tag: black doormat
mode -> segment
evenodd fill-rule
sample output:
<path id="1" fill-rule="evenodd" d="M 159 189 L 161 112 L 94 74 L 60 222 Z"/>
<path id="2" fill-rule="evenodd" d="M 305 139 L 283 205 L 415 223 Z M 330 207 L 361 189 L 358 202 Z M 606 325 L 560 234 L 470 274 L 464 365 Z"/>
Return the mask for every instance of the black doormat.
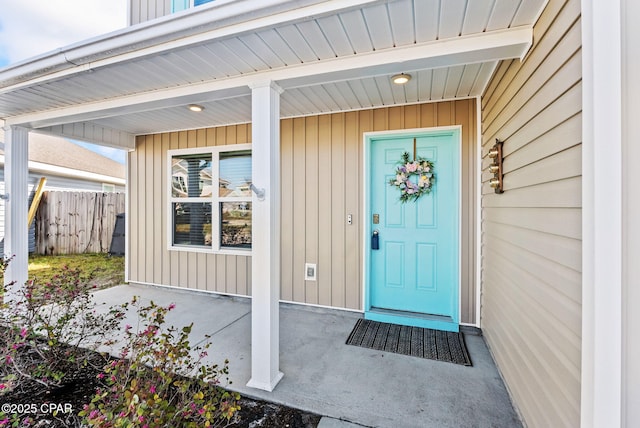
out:
<path id="1" fill-rule="evenodd" d="M 468 366 L 472 365 L 464 340 L 464 333 L 448 332 L 418 327 L 404 326 L 362 319 L 359 319 L 346 342 L 346 344 L 383 351 L 458 364 Z"/>

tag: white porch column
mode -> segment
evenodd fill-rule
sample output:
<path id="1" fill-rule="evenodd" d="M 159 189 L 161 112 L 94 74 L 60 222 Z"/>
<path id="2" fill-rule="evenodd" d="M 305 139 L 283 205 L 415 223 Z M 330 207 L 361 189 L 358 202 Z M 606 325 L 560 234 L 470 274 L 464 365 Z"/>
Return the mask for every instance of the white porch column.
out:
<path id="1" fill-rule="evenodd" d="M 16 280 L 16 284 L 4 297 L 5 302 L 14 301 L 19 298 L 17 291 L 19 287 L 23 287 L 28 278 L 28 227 L 27 223 L 28 209 L 28 129 L 13 126 L 5 128 L 5 195 L 9 195 L 5 205 L 5 238 L 4 247 L 5 257 L 14 257 L 10 263 L 4 279 L 5 284 Z"/>
<path id="2" fill-rule="evenodd" d="M 601 1 L 582 0 L 583 105 L 582 186 L 583 218 L 582 307 L 581 428 L 623 427 L 624 388 L 623 377 L 623 289 L 622 285 L 623 257 L 623 204 L 622 193 L 626 186 L 622 179 L 622 77 L 621 0 Z"/>
<path id="3" fill-rule="evenodd" d="M 280 285 L 280 113 L 280 97 L 281 89 L 274 83 L 270 81 L 252 86 L 252 181 L 255 186 L 252 201 L 252 324 L 251 343 L 252 347 L 251 366 L 251 378 L 247 386 L 268 391 L 272 391 L 283 376 L 279 369 L 279 307 Z"/>

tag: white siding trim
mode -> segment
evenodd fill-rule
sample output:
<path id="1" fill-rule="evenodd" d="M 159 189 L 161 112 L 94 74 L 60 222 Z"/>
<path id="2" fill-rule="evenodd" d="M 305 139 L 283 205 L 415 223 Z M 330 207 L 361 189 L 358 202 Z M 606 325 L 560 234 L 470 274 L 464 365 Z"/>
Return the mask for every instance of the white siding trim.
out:
<path id="1" fill-rule="evenodd" d="M 131 260 L 130 247 L 130 238 L 131 232 L 130 223 L 131 225 L 130 216 L 131 199 L 130 182 L 131 171 L 130 168 L 131 164 L 130 159 L 130 152 L 128 152 L 125 157 L 125 172 L 126 176 L 125 181 L 125 267 L 124 278 L 125 282 L 129 282 L 130 278 L 130 264 Z"/>
<path id="2" fill-rule="evenodd" d="M 192 293 L 225 297 L 229 297 L 243 299 L 252 300 L 252 296 L 207 290 L 202 290 L 170 285 L 140 281 L 125 281 L 131 283 L 131 284 L 162 288 L 192 294 Z M 279 303 L 288 305 L 299 306 L 322 309 L 326 309 L 332 311 L 346 312 L 356 314 L 363 314 L 363 310 L 358 310 L 347 308 L 343 308 L 332 306 L 291 301 L 289 300 L 279 300 Z M 460 325 L 472 325 L 464 323 Z"/>
<path id="3" fill-rule="evenodd" d="M 481 329 L 481 308 L 482 286 L 482 171 L 482 96 L 476 96 L 476 131 L 477 137 L 476 145 L 477 149 L 476 160 L 476 216 L 475 220 L 476 228 L 476 246 L 475 250 L 476 258 L 475 268 L 476 272 L 475 278 L 476 300 L 476 319 L 475 326 Z"/>
<path id="4" fill-rule="evenodd" d="M 282 300 L 282 299 L 278 302 L 282 303 L 299 306 L 304 306 L 314 308 L 329 309 L 327 310 L 347 312 L 359 314 L 363 314 L 364 312 L 363 310 L 359 310 L 355 309 L 338 307 L 326 305 L 308 303 L 292 301 L 288 300 Z"/>
<path id="5" fill-rule="evenodd" d="M 175 291 L 183 292 L 192 295 L 196 294 L 211 295 L 236 298 L 247 299 L 251 300 L 252 296 L 223 292 L 190 288 L 178 286 L 156 283 L 152 282 L 138 281 L 125 281 L 131 284 L 138 285 L 168 289 Z"/>
<path id="6" fill-rule="evenodd" d="M 623 338 L 624 362 L 622 378 L 623 382 L 623 414 L 621 426 L 628 427 L 640 426 L 640 365 L 637 357 L 640 353 L 640 338 L 637 333 L 640 329 L 640 315 L 637 310 L 637 306 L 640 301 L 640 291 L 637 286 L 640 282 L 640 267 L 637 262 L 640 258 L 640 195 L 635 184 L 640 180 L 640 170 L 635 166 L 640 156 L 640 131 L 636 122 L 640 114 L 640 83 L 637 78 L 640 73 L 640 59 L 637 54 L 640 44 L 640 28 L 636 25 L 640 15 L 640 4 L 635 0 L 624 0 L 622 4 L 623 50 L 622 54 L 623 62 L 622 74 L 623 80 L 623 162 L 624 203 L 623 232 L 624 236 L 623 253 L 623 299 L 625 303 L 623 310 Z"/>
<path id="7" fill-rule="evenodd" d="M 598 2 L 582 0 L 583 66 L 583 193 L 583 275 L 582 378 L 581 427 L 621 426 L 622 400 L 622 224 L 622 151 L 621 128 L 622 121 L 621 66 L 621 30 L 620 1 Z"/>

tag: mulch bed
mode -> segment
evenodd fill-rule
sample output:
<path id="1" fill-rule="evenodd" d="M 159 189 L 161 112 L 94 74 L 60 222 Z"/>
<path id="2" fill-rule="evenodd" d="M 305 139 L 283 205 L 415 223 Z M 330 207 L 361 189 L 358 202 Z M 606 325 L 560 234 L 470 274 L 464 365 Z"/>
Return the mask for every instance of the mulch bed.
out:
<path id="1" fill-rule="evenodd" d="M 96 376 L 102 371 L 89 365 L 66 375 L 64 385 L 54 389 L 48 389 L 37 383 L 25 385 L 18 391 L 14 391 L 10 394 L 0 395 L 0 404 L 8 403 L 15 404 L 36 404 L 38 409 L 47 404 L 64 405 L 71 405 L 72 412 L 66 414 L 58 413 L 55 417 L 50 413 L 42 413 L 30 414 L 36 420 L 32 427 L 44 427 L 67 428 L 81 427 L 80 419 L 76 414 L 82 410 L 84 404 L 89 403 L 100 383 Z M 299 428 L 316 428 L 319 422 L 320 416 L 285 406 L 259 400 L 255 400 L 243 397 L 240 401 L 241 410 L 238 412 L 239 422 L 228 426 L 232 427 Z M 96 367 L 101 367 L 105 361 L 99 354 L 93 362 Z"/>

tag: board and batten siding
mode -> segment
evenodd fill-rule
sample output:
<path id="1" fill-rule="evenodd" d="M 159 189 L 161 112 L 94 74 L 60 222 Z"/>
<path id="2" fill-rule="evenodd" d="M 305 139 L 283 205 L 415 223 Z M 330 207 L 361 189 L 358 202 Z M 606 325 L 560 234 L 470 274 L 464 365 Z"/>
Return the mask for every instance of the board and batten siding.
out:
<path id="1" fill-rule="evenodd" d="M 167 221 L 167 150 L 223 145 L 250 143 L 251 133 L 251 125 L 245 124 L 225 127 L 184 131 L 136 137 L 136 150 L 129 154 L 129 264 L 129 281 L 171 286 L 235 295 L 250 295 L 251 273 L 251 257 L 245 256 L 207 254 L 187 251 L 168 250 Z"/>
<path id="2" fill-rule="evenodd" d="M 581 43 L 580 0 L 551 0 L 534 27 L 534 46 L 523 60 L 504 61 L 499 65 L 482 98 L 482 300 L 482 328 L 489 346 L 519 411 L 528 427 L 574 427 L 580 425 L 581 363 L 581 144 L 582 140 Z M 504 142 L 504 194 L 495 194 L 489 183 L 491 176 L 487 168 L 493 161 L 486 155 L 497 138 Z"/>
<path id="3" fill-rule="evenodd" d="M 281 121 L 282 245 L 281 300 L 358 310 L 362 310 L 363 228 L 362 219 L 363 189 L 363 134 L 369 132 L 462 125 L 462 231 L 461 235 L 462 263 L 461 320 L 465 323 L 475 323 L 475 218 L 476 132 L 475 99 L 458 101 L 384 108 L 287 119 Z M 317 264 L 317 281 L 304 281 L 305 262 Z M 353 225 L 347 225 L 347 217 L 352 214 Z"/>
<path id="4" fill-rule="evenodd" d="M 129 12 L 129 19 L 130 25 L 133 25 L 160 17 L 167 15 L 171 13 L 171 0 L 130 0 L 128 14 Z"/>
<path id="5" fill-rule="evenodd" d="M 357 310 L 362 310 L 362 272 L 363 134 L 368 132 L 462 125 L 462 231 L 461 235 L 462 261 L 462 322 L 474 324 L 476 319 L 475 265 L 476 165 L 476 100 L 467 100 L 396 107 L 283 119 L 281 126 L 281 299 L 285 301 Z M 250 289 L 250 257 L 167 251 L 166 220 L 166 152 L 170 149 L 216 145 L 251 143 L 251 125 L 237 125 L 217 128 L 138 137 L 136 150 L 130 154 L 130 281 L 160 284 L 225 293 L 249 295 Z M 304 263 L 315 263 L 317 267 L 317 281 L 305 281 Z M 353 225 L 346 224 L 348 214 L 353 215 Z"/>

